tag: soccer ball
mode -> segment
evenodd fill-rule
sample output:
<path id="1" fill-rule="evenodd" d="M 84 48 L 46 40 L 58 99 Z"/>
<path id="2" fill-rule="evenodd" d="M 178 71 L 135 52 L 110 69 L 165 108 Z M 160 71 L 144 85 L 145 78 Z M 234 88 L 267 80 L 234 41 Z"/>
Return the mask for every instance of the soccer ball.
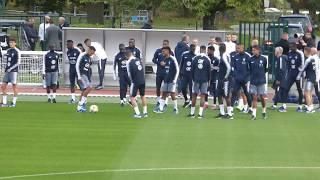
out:
<path id="1" fill-rule="evenodd" d="M 97 105 L 91 105 L 90 108 L 90 112 L 92 113 L 96 113 L 100 110 L 99 109 Z"/>

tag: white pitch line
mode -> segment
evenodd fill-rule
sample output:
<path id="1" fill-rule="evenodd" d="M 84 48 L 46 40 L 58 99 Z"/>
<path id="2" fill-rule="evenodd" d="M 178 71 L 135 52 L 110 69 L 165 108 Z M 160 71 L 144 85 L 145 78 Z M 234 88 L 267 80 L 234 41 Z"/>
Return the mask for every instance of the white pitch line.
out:
<path id="1" fill-rule="evenodd" d="M 7 179 L 23 178 L 36 177 L 53 176 L 64 175 L 85 174 L 103 173 L 114 172 L 132 172 L 151 171 L 164 171 L 195 170 L 232 170 L 261 169 L 267 170 L 274 169 L 272 170 L 278 169 L 282 170 L 283 169 L 302 169 L 309 170 L 320 169 L 320 165 L 319 167 L 312 167 L 282 166 L 256 166 L 258 167 L 250 166 L 243 166 L 245 167 L 238 166 L 240 167 L 234 166 L 236 167 L 196 167 L 176 168 L 147 168 L 127 169 L 114 169 L 94 170 L 81 171 L 61 172 L 46 173 L 36 174 L 22 175 L 8 176 L 0 177 L 0 180 Z"/>

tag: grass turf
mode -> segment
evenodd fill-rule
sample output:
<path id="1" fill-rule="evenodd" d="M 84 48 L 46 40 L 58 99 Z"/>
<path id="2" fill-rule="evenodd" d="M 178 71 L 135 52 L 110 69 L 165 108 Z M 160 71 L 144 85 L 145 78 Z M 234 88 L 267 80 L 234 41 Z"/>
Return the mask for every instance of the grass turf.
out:
<path id="1" fill-rule="evenodd" d="M 99 104 L 100 112 L 96 114 L 85 113 L 81 114 L 75 112 L 75 106 L 64 103 L 52 104 L 37 102 L 20 102 L 16 108 L 0 108 L 0 178 L 10 176 L 49 173 L 112 169 L 163 168 L 239 167 L 320 167 L 319 145 L 320 137 L 319 131 L 320 119 L 319 114 L 308 115 L 297 113 L 292 108 L 289 113 L 282 114 L 270 111 L 268 120 L 250 121 L 248 115 L 236 113 L 235 120 L 217 120 L 212 117 L 218 112 L 207 111 L 203 120 L 185 118 L 189 111 L 180 109 L 180 115 L 172 115 L 171 108 L 164 114 L 152 114 L 150 106 L 148 119 L 132 119 L 132 110 L 128 107 L 120 108 L 118 104 L 111 103 Z M 77 174 L 66 174 L 47 176 L 16 178 L 15 179 L 54 180 L 81 179 L 132 179 L 142 180 L 147 179 L 163 180 L 180 179 L 190 180 L 197 179 L 244 179 L 248 180 L 259 179 L 309 179 L 320 179 L 320 169 L 267 169 L 239 169 L 180 169 L 173 170 L 100 172 Z"/>

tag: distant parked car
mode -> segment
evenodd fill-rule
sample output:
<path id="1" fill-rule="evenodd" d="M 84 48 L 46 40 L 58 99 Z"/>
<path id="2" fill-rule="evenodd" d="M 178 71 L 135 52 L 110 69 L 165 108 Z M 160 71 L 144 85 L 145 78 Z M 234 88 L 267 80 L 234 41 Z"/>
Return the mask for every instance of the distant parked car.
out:
<path id="1" fill-rule="evenodd" d="M 296 24 L 300 24 L 302 25 L 305 32 L 307 31 L 312 32 L 317 26 L 313 24 L 312 19 L 307 15 L 297 14 L 294 14 L 290 15 L 284 15 L 279 17 L 279 22 L 281 23 Z"/>

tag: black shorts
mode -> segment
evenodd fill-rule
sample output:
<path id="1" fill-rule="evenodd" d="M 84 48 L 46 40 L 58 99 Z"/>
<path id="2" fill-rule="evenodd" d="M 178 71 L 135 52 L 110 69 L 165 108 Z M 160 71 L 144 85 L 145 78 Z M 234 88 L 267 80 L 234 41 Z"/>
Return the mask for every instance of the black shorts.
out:
<path id="1" fill-rule="evenodd" d="M 247 86 L 245 85 L 249 82 L 247 81 L 241 81 L 235 80 L 233 84 L 233 90 L 234 92 L 238 92 L 242 89 L 241 88 L 245 87 L 248 89 L 248 87 L 246 87 Z"/>
<path id="2" fill-rule="evenodd" d="M 131 97 L 136 97 L 137 95 L 138 90 L 140 95 L 141 96 L 145 96 L 145 84 L 135 85 L 137 84 L 132 83 L 130 89 L 130 93 Z"/>
<path id="3" fill-rule="evenodd" d="M 213 80 L 215 81 L 210 81 L 210 85 L 208 89 L 208 92 L 210 92 L 210 95 L 215 96 L 216 96 L 217 82 L 217 80 Z"/>
<path id="4" fill-rule="evenodd" d="M 164 77 L 162 76 L 157 75 L 156 78 L 156 87 L 157 89 L 161 89 L 162 83 L 164 81 Z"/>
<path id="5" fill-rule="evenodd" d="M 70 67 L 69 72 L 69 77 L 70 83 L 70 87 L 75 87 L 76 83 L 77 74 L 76 70 L 72 68 L 72 70 Z"/>
<path id="6" fill-rule="evenodd" d="M 216 92 L 216 95 L 219 97 L 228 97 L 230 94 L 231 90 L 230 86 L 231 86 L 229 81 L 218 80 Z"/>

